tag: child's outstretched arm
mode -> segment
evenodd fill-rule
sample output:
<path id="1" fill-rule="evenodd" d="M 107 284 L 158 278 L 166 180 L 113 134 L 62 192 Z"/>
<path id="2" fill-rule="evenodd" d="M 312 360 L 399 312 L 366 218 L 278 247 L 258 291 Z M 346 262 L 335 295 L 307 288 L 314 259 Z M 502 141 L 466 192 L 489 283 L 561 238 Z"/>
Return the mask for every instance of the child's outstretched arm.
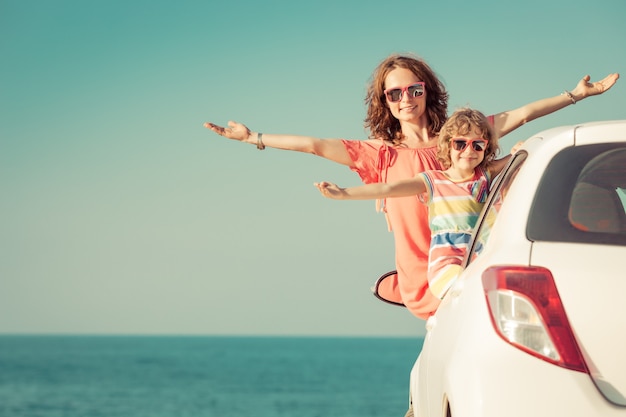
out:
<path id="1" fill-rule="evenodd" d="M 426 186 L 421 176 L 390 183 L 375 183 L 354 187 L 342 188 L 332 183 L 327 182 L 313 183 L 318 188 L 322 195 L 328 198 L 342 200 L 360 200 L 384 198 L 401 197 L 416 195 L 420 194 L 426 191 Z"/>
<path id="2" fill-rule="evenodd" d="M 502 137 L 526 123 L 554 112 L 576 103 L 588 97 L 601 94 L 609 90 L 617 81 L 619 77 L 618 72 L 607 75 L 604 79 L 591 83 L 589 74 L 584 76 L 571 91 L 565 91 L 561 94 L 553 97 L 538 100 L 516 109 L 499 113 L 495 115 L 494 124 L 494 129 L 498 137 Z"/>

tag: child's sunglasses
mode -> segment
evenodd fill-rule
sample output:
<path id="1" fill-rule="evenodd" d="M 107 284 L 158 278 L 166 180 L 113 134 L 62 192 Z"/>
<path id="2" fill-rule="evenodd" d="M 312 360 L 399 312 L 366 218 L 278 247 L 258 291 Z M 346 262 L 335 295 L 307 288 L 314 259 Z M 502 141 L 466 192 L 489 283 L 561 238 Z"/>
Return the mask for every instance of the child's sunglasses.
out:
<path id="1" fill-rule="evenodd" d="M 470 140 L 466 139 L 457 138 L 455 139 L 451 139 L 451 143 L 453 148 L 457 151 L 464 151 L 468 145 L 471 145 L 474 151 L 479 152 L 485 151 L 486 147 L 487 147 L 488 141 L 481 139 L 474 139 Z"/>
<path id="2" fill-rule="evenodd" d="M 389 102 L 397 102 L 401 101 L 403 96 L 404 92 L 407 92 L 409 97 L 413 98 L 421 96 L 424 94 L 425 86 L 425 82 L 419 82 L 405 87 L 399 88 L 392 88 L 384 90 L 384 94 Z"/>

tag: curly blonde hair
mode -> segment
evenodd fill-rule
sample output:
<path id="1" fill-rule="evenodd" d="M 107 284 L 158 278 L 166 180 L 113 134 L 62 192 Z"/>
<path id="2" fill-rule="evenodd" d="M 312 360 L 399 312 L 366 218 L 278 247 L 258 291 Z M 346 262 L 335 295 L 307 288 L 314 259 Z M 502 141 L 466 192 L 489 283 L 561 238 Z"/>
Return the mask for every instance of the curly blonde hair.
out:
<path id="1" fill-rule="evenodd" d="M 370 138 L 377 138 L 390 142 L 394 145 L 400 144 L 404 138 L 399 121 L 393 116 L 387 104 L 384 92 L 384 85 L 387 75 L 396 68 L 403 68 L 412 71 L 421 81 L 425 82 L 426 98 L 426 111 L 429 125 L 428 132 L 429 136 L 435 136 L 447 119 L 447 106 L 449 95 L 444 86 L 435 73 L 424 60 L 412 55 L 401 55 L 395 54 L 386 58 L 378 65 L 373 74 L 367 90 L 365 101 L 367 112 L 365 120 L 365 128 L 370 130 Z"/>
<path id="2" fill-rule="evenodd" d="M 487 118 L 482 112 L 469 108 L 462 108 L 455 111 L 447 120 L 439 132 L 437 157 L 444 167 L 449 168 L 451 164 L 450 149 L 450 140 L 456 137 L 470 135 L 474 129 L 480 131 L 482 138 L 488 141 L 483 160 L 479 166 L 487 170 L 493 162 L 500 149 L 498 143 L 498 139 L 495 134 L 492 127 Z"/>

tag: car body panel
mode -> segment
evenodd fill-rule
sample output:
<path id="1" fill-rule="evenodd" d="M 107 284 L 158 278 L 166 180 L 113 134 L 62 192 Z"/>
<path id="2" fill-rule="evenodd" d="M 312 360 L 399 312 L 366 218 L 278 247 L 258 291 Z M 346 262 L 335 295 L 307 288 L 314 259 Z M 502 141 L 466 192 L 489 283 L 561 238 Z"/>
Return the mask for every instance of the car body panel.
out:
<path id="1" fill-rule="evenodd" d="M 624 247 L 608 245 L 577 245 L 555 244 L 551 242 L 538 242 L 533 249 L 532 264 L 546 266 L 557 276 L 588 277 L 589 282 L 581 282 L 577 280 L 560 280 L 558 289 L 570 323 L 575 330 L 579 345 L 597 383 L 604 383 L 607 395 L 616 396 L 609 399 L 626 405 L 626 398 L 618 392 L 626 393 L 626 317 L 623 306 L 626 293 L 626 270 L 623 276 L 617 277 L 610 271 L 604 271 L 597 265 L 608 265 L 624 257 Z M 588 263 L 574 262 L 563 262 L 553 256 L 558 251 L 562 252 L 562 257 L 566 259 L 589 259 Z M 593 310 L 573 308 L 581 305 L 593 305 Z M 559 246 L 555 250 L 545 246 Z M 608 385 L 614 388 L 612 392 Z"/>

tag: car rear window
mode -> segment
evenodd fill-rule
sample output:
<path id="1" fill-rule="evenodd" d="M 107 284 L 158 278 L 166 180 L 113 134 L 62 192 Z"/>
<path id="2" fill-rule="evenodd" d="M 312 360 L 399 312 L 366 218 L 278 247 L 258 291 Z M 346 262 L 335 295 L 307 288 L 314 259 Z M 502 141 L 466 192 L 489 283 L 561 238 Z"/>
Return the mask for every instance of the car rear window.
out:
<path id="1" fill-rule="evenodd" d="M 529 240 L 612 244 L 617 245 L 626 245 L 626 150 L 625 144 L 613 145 L 602 144 L 573 147 L 564 150 L 555 156 L 547 168 L 537 190 L 528 224 L 527 233 Z"/>

